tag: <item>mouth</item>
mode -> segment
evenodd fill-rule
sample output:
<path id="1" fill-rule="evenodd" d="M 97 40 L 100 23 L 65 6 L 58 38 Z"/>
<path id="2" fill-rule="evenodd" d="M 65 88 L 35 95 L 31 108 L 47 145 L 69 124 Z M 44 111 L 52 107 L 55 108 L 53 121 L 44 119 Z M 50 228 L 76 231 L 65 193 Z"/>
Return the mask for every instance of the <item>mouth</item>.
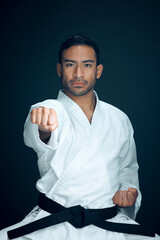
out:
<path id="1" fill-rule="evenodd" d="M 74 82 L 70 85 L 73 86 L 84 86 L 85 84 L 81 82 Z"/>
<path id="2" fill-rule="evenodd" d="M 73 80 L 70 81 L 71 87 L 82 87 L 88 84 L 89 83 L 85 80 L 81 80 L 79 79 L 75 80 L 77 79 Z"/>

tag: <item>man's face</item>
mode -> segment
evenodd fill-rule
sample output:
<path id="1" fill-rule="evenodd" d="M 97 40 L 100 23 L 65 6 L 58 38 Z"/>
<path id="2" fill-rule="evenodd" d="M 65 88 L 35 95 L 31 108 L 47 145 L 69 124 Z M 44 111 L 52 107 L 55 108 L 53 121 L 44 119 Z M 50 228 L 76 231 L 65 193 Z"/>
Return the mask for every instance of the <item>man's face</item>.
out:
<path id="1" fill-rule="evenodd" d="M 63 51 L 62 62 L 62 64 L 57 63 L 57 72 L 58 74 L 61 78 L 64 89 L 74 96 L 82 96 L 93 90 L 94 86 L 95 86 L 96 80 L 99 76 L 97 76 L 97 73 L 96 58 L 94 49 L 88 46 L 84 45 L 75 45 L 77 46 L 72 46 L 66 50 Z"/>

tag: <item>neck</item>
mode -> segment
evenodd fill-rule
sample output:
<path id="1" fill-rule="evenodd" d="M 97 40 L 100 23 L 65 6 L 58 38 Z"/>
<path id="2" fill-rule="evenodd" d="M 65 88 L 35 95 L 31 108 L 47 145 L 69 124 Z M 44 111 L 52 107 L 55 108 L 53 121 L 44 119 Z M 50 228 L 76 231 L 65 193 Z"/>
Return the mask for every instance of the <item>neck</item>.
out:
<path id="1" fill-rule="evenodd" d="M 96 102 L 96 98 L 95 98 L 93 90 L 92 90 L 86 94 L 82 96 L 75 96 L 71 94 L 71 93 L 66 90 L 64 90 L 64 93 L 69 97 L 75 102 L 76 102 L 83 111 L 87 117 L 90 122 L 91 122 L 92 116 L 95 108 Z"/>

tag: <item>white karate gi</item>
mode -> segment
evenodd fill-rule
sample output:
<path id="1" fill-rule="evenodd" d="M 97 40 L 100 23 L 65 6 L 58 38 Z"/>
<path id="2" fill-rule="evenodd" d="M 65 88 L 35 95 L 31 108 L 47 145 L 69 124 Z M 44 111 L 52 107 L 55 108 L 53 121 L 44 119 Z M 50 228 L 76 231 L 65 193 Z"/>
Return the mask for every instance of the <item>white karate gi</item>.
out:
<path id="1" fill-rule="evenodd" d="M 25 144 L 32 148 L 37 152 L 38 158 L 38 165 L 41 177 L 37 182 L 36 186 L 39 191 L 46 194 L 46 196 L 66 207 L 70 207 L 76 205 L 80 205 L 86 208 L 105 208 L 114 206 L 112 199 L 115 193 L 119 190 L 123 190 L 129 187 L 137 188 L 138 192 L 138 197 L 134 207 L 123 209 L 110 221 L 130 223 L 137 223 L 133 220 L 140 206 L 141 198 L 141 194 L 139 190 L 138 175 L 138 166 L 136 158 L 136 151 L 133 136 L 133 130 L 130 122 L 128 118 L 123 112 L 112 106 L 99 100 L 96 92 L 96 107 L 90 124 L 87 118 L 79 106 L 60 90 L 57 100 L 47 100 L 32 106 L 31 110 L 40 106 L 56 109 L 59 125 L 57 129 L 53 132 L 47 145 L 40 140 L 37 124 L 32 124 L 30 120 L 30 112 L 25 124 L 24 135 Z M 18 238 L 20 240 L 99 240 L 150 239 L 156 239 L 143 236 L 139 236 L 113 232 L 107 231 L 92 225 L 79 229 L 74 228 L 70 223 L 66 222 L 43 229 Z M 0 240 L 7 240 L 6 232 L 9 230 L 49 215 L 48 213 L 35 207 L 31 213 L 21 222 L 15 225 L 5 229 L 0 232 Z"/>

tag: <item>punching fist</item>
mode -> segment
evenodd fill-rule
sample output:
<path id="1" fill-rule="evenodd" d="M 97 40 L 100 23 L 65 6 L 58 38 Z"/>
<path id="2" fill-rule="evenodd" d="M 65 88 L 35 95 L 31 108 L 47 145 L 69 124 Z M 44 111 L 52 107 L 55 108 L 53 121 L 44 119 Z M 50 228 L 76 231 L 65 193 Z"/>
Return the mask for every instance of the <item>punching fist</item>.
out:
<path id="1" fill-rule="evenodd" d="M 53 109 L 48 108 L 44 107 L 37 107 L 39 108 L 34 108 L 31 112 L 30 118 L 31 116 L 31 122 L 38 125 L 39 126 L 39 130 L 43 132 L 51 132 L 55 130 L 58 126 L 58 121 L 56 111 Z"/>
<path id="2" fill-rule="evenodd" d="M 117 191 L 114 196 L 113 199 L 113 203 L 119 206 L 120 207 L 128 207 L 134 205 L 134 204 L 136 201 L 138 194 L 137 189 L 135 188 L 128 188 L 128 192 L 127 190 L 121 191 Z"/>

